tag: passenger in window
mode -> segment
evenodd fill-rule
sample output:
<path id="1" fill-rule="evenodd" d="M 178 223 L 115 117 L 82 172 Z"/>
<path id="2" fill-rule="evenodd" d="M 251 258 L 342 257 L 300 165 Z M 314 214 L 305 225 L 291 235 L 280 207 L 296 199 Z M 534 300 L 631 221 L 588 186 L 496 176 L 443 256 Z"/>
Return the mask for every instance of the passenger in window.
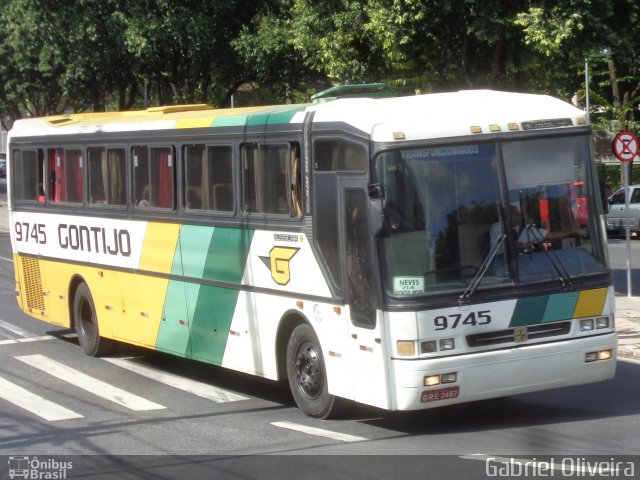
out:
<path id="1" fill-rule="evenodd" d="M 544 250 L 549 250 L 552 246 L 552 241 L 573 238 L 587 238 L 588 234 L 587 230 L 580 228 L 568 231 L 550 231 L 537 225 L 533 216 L 529 215 L 526 223 L 520 209 L 512 205 L 510 211 L 512 224 L 514 228 L 514 235 L 516 236 L 517 250 L 520 252 L 527 253 Z M 490 238 L 492 243 L 496 242 L 502 230 L 500 223 L 498 222 L 492 225 L 490 231 Z"/>
<path id="2" fill-rule="evenodd" d="M 143 190 L 142 194 L 142 198 L 138 201 L 138 206 L 143 207 L 149 207 L 151 206 L 150 201 L 150 189 L 149 185 L 146 185 Z"/>
<path id="3" fill-rule="evenodd" d="M 198 191 L 195 187 L 190 187 L 187 192 L 187 207 L 190 209 L 202 209 L 202 201 L 201 196 Z"/>
<path id="4" fill-rule="evenodd" d="M 90 198 L 92 204 L 107 204 L 106 197 L 102 188 L 97 187 L 92 190 L 91 196 L 91 200 Z"/>
<path id="5" fill-rule="evenodd" d="M 343 151 L 343 170 L 350 171 L 361 171 L 365 170 L 365 163 L 363 155 L 361 149 L 352 145 L 346 145 Z"/>

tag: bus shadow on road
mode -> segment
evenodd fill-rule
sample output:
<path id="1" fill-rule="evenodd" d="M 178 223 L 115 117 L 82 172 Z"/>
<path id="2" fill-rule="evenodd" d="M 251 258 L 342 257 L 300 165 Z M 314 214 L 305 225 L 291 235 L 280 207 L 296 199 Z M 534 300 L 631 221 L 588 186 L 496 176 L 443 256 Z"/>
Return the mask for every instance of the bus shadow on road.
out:
<path id="1" fill-rule="evenodd" d="M 336 421 L 354 421 L 411 435 L 416 434 L 428 435 L 484 431 L 506 428 L 529 427 L 640 414 L 640 404 L 637 393 L 640 389 L 640 363 L 619 361 L 615 378 L 605 382 L 564 388 L 434 408 L 422 411 L 402 412 L 389 412 L 365 405 L 346 402 Z M 133 357 L 135 362 L 169 373 L 210 384 L 259 399 L 279 404 L 286 408 L 295 407 L 288 385 L 229 370 L 224 368 L 127 344 L 116 342 L 114 349 L 108 356 L 119 357 Z M 61 340 L 78 345 L 73 329 L 59 329 L 46 333 Z"/>
<path id="2" fill-rule="evenodd" d="M 295 404 L 286 384 L 235 371 L 193 359 L 180 357 L 159 351 L 116 341 L 112 350 L 103 358 L 125 358 L 134 363 L 165 373 L 175 375 L 217 387 L 264 400 L 281 404 L 285 407 L 295 407 Z M 80 348 L 74 329 L 58 329 L 52 331 L 48 331 L 47 334 Z"/>

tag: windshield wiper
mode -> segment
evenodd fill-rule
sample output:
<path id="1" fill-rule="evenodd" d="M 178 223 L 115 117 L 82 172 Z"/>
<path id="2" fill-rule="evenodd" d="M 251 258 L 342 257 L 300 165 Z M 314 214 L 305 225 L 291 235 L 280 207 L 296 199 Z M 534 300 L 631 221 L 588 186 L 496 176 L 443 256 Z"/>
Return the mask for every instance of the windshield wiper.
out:
<path id="1" fill-rule="evenodd" d="M 460 296 L 458 300 L 459 305 L 469 301 L 470 298 L 473 294 L 484 277 L 490 265 L 494 258 L 500 250 L 502 245 L 507 237 L 505 233 L 500 234 L 492 245 L 485 257 L 472 281 L 462 294 Z"/>
<path id="2" fill-rule="evenodd" d="M 556 272 L 563 287 L 572 286 L 571 276 L 570 275 L 557 255 L 552 251 L 547 250 L 544 246 L 544 239 L 538 230 L 534 225 L 527 224 L 525 227 L 529 235 L 533 235 L 534 239 L 542 244 L 542 250 L 545 254 Z"/>

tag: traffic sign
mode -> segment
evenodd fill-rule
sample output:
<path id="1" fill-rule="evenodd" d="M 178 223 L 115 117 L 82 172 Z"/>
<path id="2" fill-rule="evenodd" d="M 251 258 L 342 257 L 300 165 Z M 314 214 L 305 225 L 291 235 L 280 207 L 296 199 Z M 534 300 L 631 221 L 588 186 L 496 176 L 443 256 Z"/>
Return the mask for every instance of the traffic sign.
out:
<path id="1" fill-rule="evenodd" d="M 638 153 L 639 142 L 637 138 L 633 133 L 627 132 L 620 132 L 615 137 L 612 145 L 615 156 L 622 162 L 632 162 L 634 158 Z"/>

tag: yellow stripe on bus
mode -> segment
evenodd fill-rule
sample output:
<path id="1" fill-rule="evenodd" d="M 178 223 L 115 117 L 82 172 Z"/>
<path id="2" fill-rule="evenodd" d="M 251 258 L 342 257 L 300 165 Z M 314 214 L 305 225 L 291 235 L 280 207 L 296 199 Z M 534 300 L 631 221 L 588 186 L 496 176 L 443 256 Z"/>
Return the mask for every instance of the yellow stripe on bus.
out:
<path id="1" fill-rule="evenodd" d="M 153 223 L 149 222 L 147 227 L 139 265 L 139 269 L 145 271 L 149 271 L 167 274 L 171 272 L 180 228 L 180 224 Z"/>
<path id="2" fill-rule="evenodd" d="M 606 288 L 601 288 L 599 289 L 595 289 L 583 291 L 581 292 L 576 306 L 574 312 L 574 318 L 579 318 L 597 315 L 601 315 L 603 311 L 604 305 L 607 297 L 608 289 Z"/>

